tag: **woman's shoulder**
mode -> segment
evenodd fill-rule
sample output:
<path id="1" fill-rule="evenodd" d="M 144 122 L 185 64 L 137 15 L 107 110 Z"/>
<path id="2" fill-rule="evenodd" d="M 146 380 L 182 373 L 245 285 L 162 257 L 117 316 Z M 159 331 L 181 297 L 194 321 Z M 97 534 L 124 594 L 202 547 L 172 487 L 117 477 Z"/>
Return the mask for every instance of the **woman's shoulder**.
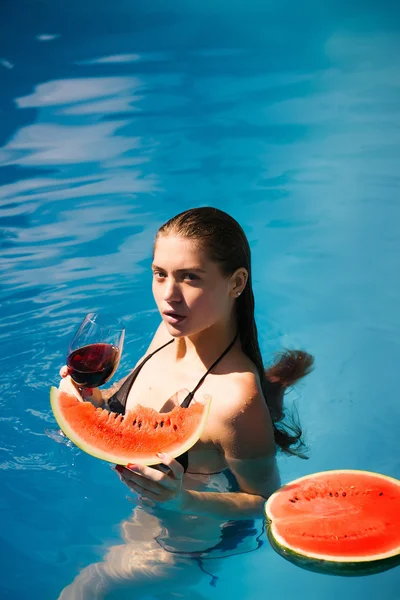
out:
<path id="1" fill-rule="evenodd" d="M 214 414 L 216 418 L 213 421 L 215 438 L 225 453 L 232 457 L 246 457 L 251 458 L 264 455 L 273 456 L 275 452 L 275 447 L 271 416 L 262 390 L 256 369 L 253 367 L 230 373 L 225 378 L 224 387 L 215 399 L 216 409 Z"/>
<path id="2" fill-rule="evenodd" d="M 246 410 L 251 405 L 259 405 L 264 407 L 265 402 L 258 375 L 257 373 L 251 370 L 233 373 L 229 376 L 229 403 L 228 401 L 229 409 L 227 412 L 231 417 Z"/>
<path id="3" fill-rule="evenodd" d="M 229 363 L 220 384 L 221 388 L 220 400 L 219 401 L 224 420 L 235 420 L 248 411 L 260 411 L 264 413 L 266 409 L 266 404 L 260 382 L 259 376 L 255 367 L 251 360 L 241 352 L 236 352 Z"/>

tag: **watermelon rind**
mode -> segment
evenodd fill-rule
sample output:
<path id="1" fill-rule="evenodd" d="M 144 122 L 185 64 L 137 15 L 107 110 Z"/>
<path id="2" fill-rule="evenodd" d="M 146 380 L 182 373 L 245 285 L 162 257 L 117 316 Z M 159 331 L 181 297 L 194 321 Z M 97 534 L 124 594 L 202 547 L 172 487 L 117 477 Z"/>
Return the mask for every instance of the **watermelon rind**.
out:
<path id="1" fill-rule="evenodd" d="M 64 434 L 79 448 L 89 454 L 101 460 L 121 465 L 125 465 L 132 463 L 139 465 L 148 466 L 160 463 L 160 459 L 153 451 L 147 455 L 124 454 L 120 452 L 107 451 L 98 448 L 86 440 L 70 426 L 62 414 L 58 405 L 58 394 L 62 391 L 69 393 L 79 398 L 78 393 L 64 384 L 64 389 L 60 389 L 53 386 L 50 389 L 50 401 L 52 410 L 58 425 Z M 173 449 L 167 451 L 173 459 L 192 448 L 199 438 L 204 430 L 210 409 L 211 401 L 211 396 L 206 395 L 204 399 L 204 409 L 201 420 L 192 434 L 179 445 L 175 445 Z M 160 453 L 167 450 L 160 448 Z M 163 413 L 166 417 L 169 413 Z"/>
<path id="2" fill-rule="evenodd" d="M 277 490 L 270 496 L 264 506 L 264 511 L 267 523 L 267 535 L 272 548 L 285 559 L 299 567 L 315 572 L 343 576 L 357 576 L 374 574 L 388 570 L 400 564 L 400 531 L 399 535 L 399 543 L 389 552 L 365 556 L 329 556 L 319 553 L 308 552 L 303 549 L 290 546 L 278 532 L 279 527 L 274 525 L 273 504 L 275 499 L 285 488 L 326 475 L 354 474 L 371 475 L 375 478 L 381 478 L 397 485 L 400 493 L 400 481 L 392 477 L 378 473 L 360 470 L 343 469 L 337 470 L 323 471 L 301 477 L 288 483 Z"/>
<path id="3" fill-rule="evenodd" d="M 344 562 L 328 560 L 320 558 L 314 558 L 309 555 L 296 553 L 296 552 L 279 544 L 274 537 L 271 531 L 271 527 L 267 527 L 267 537 L 273 549 L 282 557 L 296 566 L 316 573 L 350 577 L 370 575 L 380 573 L 400 565 L 400 555 L 390 556 L 384 559 L 356 561 L 350 561 L 346 558 Z"/>

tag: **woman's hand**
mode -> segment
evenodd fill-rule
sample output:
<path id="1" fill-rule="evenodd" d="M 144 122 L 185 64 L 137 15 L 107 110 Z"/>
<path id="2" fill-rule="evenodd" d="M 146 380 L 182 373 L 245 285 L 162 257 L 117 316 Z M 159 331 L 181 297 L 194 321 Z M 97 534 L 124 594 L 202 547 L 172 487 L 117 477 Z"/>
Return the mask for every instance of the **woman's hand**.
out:
<path id="1" fill-rule="evenodd" d="M 184 472 L 182 465 L 167 454 L 159 453 L 158 456 L 163 465 L 167 466 L 169 470 L 167 473 L 155 468 L 130 464 L 126 468 L 117 464 L 116 469 L 119 474 L 121 479 L 130 489 L 138 494 L 145 499 L 149 499 L 163 508 L 172 511 L 183 511 L 187 505 L 188 499 L 188 494 L 184 488 L 182 480 Z"/>
<path id="2" fill-rule="evenodd" d="M 102 392 L 97 388 L 86 388 L 78 386 L 73 380 L 70 376 L 70 372 L 68 366 L 64 365 L 60 370 L 59 374 L 62 379 L 59 385 L 59 388 L 71 393 L 71 384 L 76 391 L 78 396 L 85 400 L 89 401 L 97 407 L 102 405 L 104 401 L 102 396 Z"/>

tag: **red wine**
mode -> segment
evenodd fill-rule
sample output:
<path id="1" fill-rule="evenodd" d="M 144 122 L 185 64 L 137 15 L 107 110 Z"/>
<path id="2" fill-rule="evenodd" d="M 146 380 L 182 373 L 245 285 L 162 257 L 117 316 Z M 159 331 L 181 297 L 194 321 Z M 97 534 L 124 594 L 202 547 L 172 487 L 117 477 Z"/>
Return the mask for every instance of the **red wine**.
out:
<path id="1" fill-rule="evenodd" d="M 116 370 L 119 360 L 119 349 L 111 344 L 103 343 L 90 344 L 73 351 L 68 357 L 67 364 L 71 378 L 79 385 L 85 387 L 97 387 L 102 385 L 108 381 Z"/>

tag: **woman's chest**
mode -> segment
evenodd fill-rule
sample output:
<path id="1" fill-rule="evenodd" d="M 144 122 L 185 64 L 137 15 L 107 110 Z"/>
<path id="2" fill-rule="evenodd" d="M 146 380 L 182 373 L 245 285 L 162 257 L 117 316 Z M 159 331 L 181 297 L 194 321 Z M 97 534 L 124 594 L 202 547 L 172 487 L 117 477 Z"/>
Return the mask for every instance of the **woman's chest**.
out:
<path id="1" fill-rule="evenodd" d="M 194 390 L 204 374 L 205 370 L 183 363 L 176 363 L 166 351 L 154 356 L 142 366 L 131 386 L 126 405 L 126 411 L 131 409 L 138 404 L 146 407 L 150 407 L 160 412 L 165 412 L 172 409 L 176 405 L 181 403 L 188 393 Z M 206 389 L 208 376 L 201 387 L 200 395 L 207 393 Z"/>
<path id="2" fill-rule="evenodd" d="M 154 356 L 140 370 L 132 386 L 127 399 L 126 410 L 134 409 L 137 404 L 162 412 L 170 411 L 176 406 L 182 404 L 188 393 L 194 390 L 206 371 L 181 365 L 176 365 L 166 357 L 161 358 Z M 223 392 L 221 388 L 221 378 L 213 374 L 208 374 L 195 394 L 193 401 L 201 400 L 205 394 L 211 395 L 212 399 L 210 413 L 204 430 L 199 440 L 189 451 L 189 470 L 193 472 L 211 473 L 223 470 L 227 465 L 218 445 L 218 424 L 220 420 L 218 398 Z"/>

